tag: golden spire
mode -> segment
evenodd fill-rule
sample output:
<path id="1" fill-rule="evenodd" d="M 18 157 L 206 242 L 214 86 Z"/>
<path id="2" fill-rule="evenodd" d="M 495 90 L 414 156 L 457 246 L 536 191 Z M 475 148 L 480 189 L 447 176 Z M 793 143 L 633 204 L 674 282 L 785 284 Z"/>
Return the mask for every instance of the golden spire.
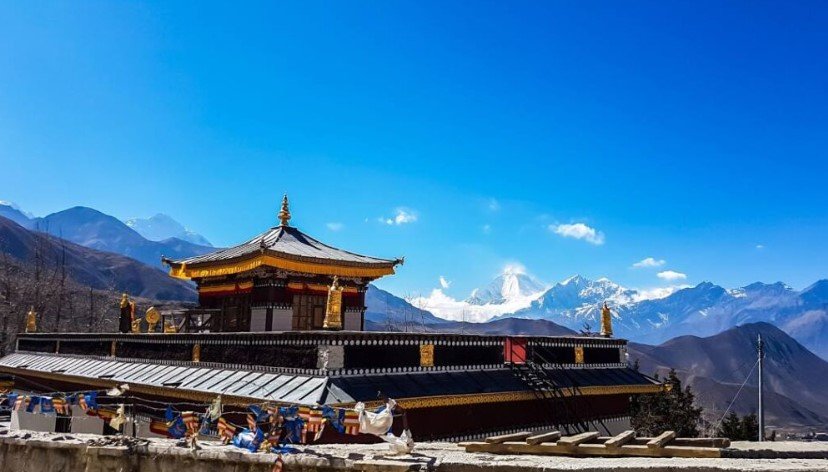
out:
<path id="1" fill-rule="evenodd" d="M 602 308 L 601 317 L 601 328 L 600 335 L 606 337 L 611 337 L 613 333 L 612 328 L 612 322 L 611 311 L 605 300 Z"/>
<path id="2" fill-rule="evenodd" d="M 289 226 L 288 222 L 292 218 L 289 210 L 289 206 L 288 197 L 286 193 L 283 197 L 281 209 L 279 213 L 278 212 L 278 217 L 281 223 L 281 226 Z"/>

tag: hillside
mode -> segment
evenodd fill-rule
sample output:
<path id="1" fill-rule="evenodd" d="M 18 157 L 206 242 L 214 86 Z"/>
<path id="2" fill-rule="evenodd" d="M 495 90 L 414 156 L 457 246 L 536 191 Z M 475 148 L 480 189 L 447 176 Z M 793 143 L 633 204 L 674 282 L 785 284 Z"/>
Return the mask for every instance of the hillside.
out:
<path id="1" fill-rule="evenodd" d="M 112 290 L 136 296 L 160 300 L 195 300 L 195 291 L 193 286 L 186 282 L 171 278 L 161 271 L 137 261 L 121 255 L 91 249 L 42 233 L 28 230 L 5 218 L 0 217 L 0 252 L 17 262 L 24 268 L 30 268 L 37 264 L 52 271 L 65 267 L 67 277 L 78 284 L 100 290 Z"/>
<path id="2" fill-rule="evenodd" d="M 365 297 L 366 312 L 365 317 L 366 322 L 370 321 L 383 328 L 378 330 L 386 331 L 390 330 L 399 331 L 405 330 L 405 325 L 441 324 L 447 322 L 425 310 L 416 307 L 404 299 L 378 288 L 374 284 L 369 284 Z"/>
<path id="3" fill-rule="evenodd" d="M 213 251 L 213 247 L 199 245 L 173 237 L 162 241 L 150 241 L 118 219 L 88 207 L 75 207 L 32 220 L 30 227 L 89 248 L 123 255 L 142 262 L 150 266 L 160 268 L 162 255 L 173 259 L 184 258 Z"/>
<path id="4" fill-rule="evenodd" d="M 783 424 L 819 424 L 828 420 L 828 363 L 812 353 L 780 329 L 768 323 L 752 323 L 733 328 L 711 337 L 681 336 L 656 346 L 633 343 L 629 345 L 630 362 L 638 361 L 642 372 L 649 374 L 655 372 L 663 374 L 671 368 L 675 368 L 683 380 L 699 392 L 699 400 L 706 408 L 723 411 L 756 362 L 756 343 L 758 335 L 762 335 L 766 348 L 765 371 L 765 385 L 769 400 L 766 406 L 769 415 Z M 759 378 L 754 370 L 734 407 L 742 413 L 749 413 L 756 403 L 755 397 Z"/>

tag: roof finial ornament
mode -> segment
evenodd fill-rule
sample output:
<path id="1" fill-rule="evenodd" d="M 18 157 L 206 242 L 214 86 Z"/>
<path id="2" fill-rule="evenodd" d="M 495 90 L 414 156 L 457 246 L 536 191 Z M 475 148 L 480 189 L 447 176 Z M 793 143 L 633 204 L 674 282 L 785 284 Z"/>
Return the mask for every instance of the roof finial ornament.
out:
<path id="1" fill-rule="evenodd" d="M 284 194 L 282 202 L 281 210 L 278 214 L 278 217 L 281 223 L 281 226 L 289 226 L 288 222 L 292 218 L 289 209 L 289 203 L 287 194 Z"/>

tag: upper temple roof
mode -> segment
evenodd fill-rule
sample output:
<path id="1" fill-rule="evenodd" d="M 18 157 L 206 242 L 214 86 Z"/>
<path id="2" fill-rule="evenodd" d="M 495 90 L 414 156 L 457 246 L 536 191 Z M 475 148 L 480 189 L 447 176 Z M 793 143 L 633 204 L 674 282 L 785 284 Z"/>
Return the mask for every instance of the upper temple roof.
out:
<path id="1" fill-rule="evenodd" d="M 395 259 L 383 259 L 358 254 L 333 247 L 325 244 L 305 234 L 296 228 L 282 225 L 273 228 L 237 246 L 202 255 L 174 261 L 170 260 L 165 261 L 170 264 L 191 266 L 192 265 L 241 259 L 251 255 L 258 255 L 264 252 L 274 253 L 279 256 L 312 262 L 328 263 L 353 266 L 373 266 L 392 267 L 402 261 Z"/>
<path id="2" fill-rule="evenodd" d="M 296 272 L 323 275 L 357 277 L 373 279 L 394 273 L 394 267 L 404 261 L 400 259 L 382 259 L 349 252 L 327 245 L 288 225 L 291 215 L 287 196 L 285 194 L 278 217 L 281 224 L 237 246 L 218 250 L 211 253 L 179 260 L 162 259 L 170 268 L 170 275 L 181 278 L 197 278 L 221 276 L 246 272 L 262 266 L 267 266 Z"/>

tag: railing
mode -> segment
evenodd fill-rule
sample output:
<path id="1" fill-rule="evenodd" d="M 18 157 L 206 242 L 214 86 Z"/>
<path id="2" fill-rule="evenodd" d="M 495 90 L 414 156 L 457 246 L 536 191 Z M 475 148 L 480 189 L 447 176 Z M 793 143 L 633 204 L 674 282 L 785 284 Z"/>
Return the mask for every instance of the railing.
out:
<path id="1" fill-rule="evenodd" d="M 218 309 L 189 309 L 187 310 L 165 312 L 161 314 L 163 326 L 174 326 L 177 333 L 208 333 L 223 332 L 223 321 L 222 310 Z"/>

